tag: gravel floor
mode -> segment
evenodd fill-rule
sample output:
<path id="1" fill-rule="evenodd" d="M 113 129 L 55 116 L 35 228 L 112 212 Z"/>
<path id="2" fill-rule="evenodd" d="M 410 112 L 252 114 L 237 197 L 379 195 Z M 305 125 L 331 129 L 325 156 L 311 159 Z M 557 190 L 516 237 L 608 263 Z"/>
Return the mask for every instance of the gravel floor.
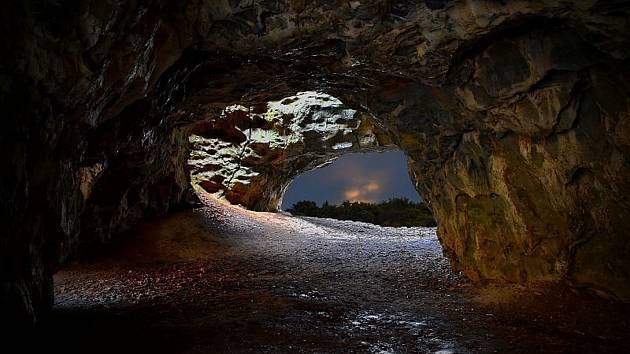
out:
<path id="1" fill-rule="evenodd" d="M 255 213 L 209 200 L 206 207 L 174 214 L 164 219 L 140 225 L 129 232 L 119 244 L 113 245 L 95 258 L 69 267 L 55 276 L 55 309 L 40 333 L 46 348 L 72 352 L 195 353 L 249 352 L 274 353 L 349 353 L 483 353 L 630 352 L 628 305 L 608 302 L 562 284 L 508 285 L 473 285 L 460 275 L 451 271 L 447 260 L 443 256 L 434 228 L 387 228 L 361 223 L 313 218 L 297 218 L 277 213 Z"/>

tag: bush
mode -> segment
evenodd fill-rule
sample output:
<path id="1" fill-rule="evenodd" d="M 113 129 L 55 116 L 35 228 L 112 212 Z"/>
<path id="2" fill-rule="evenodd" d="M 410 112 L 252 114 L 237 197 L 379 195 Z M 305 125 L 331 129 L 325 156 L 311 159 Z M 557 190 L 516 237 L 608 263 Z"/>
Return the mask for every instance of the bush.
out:
<path id="1" fill-rule="evenodd" d="M 304 215 L 317 216 L 320 210 L 316 203 L 312 201 L 299 201 L 293 205 L 289 211 L 293 214 L 300 215 Z"/>
<path id="2" fill-rule="evenodd" d="M 409 227 L 416 226 L 436 226 L 436 223 L 428 207 L 423 203 L 415 203 L 406 198 L 394 198 L 377 204 L 345 201 L 340 206 L 330 205 L 327 201 L 320 208 L 314 201 L 300 201 L 294 204 L 287 211 L 294 215 L 332 218 L 340 220 L 349 220 L 366 222 L 384 226 L 389 226 L 398 227 L 405 226 Z"/>

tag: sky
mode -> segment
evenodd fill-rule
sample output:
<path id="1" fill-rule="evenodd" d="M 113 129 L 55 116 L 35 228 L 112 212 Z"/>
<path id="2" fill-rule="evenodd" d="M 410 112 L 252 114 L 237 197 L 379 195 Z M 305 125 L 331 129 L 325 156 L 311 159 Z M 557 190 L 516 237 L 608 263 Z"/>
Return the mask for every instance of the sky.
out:
<path id="1" fill-rule="evenodd" d="M 345 200 L 371 202 L 378 202 L 394 197 L 405 197 L 414 201 L 419 201 L 420 197 L 415 190 L 408 174 L 406 160 L 402 151 L 392 151 L 381 153 L 357 153 L 343 155 L 331 164 L 325 167 L 306 172 L 296 178 L 289 187 L 283 198 L 282 209 L 289 209 L 296 201 L 311 200 L 320 205 L 326 200 L 331 204 L 340 204 Z"/>

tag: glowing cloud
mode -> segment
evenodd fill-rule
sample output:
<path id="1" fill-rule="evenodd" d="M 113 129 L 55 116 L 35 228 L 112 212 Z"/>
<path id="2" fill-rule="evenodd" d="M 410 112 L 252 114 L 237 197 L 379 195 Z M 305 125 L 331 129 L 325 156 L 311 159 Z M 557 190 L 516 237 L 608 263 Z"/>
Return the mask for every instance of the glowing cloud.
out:
<path id="1" fill-rule="evenodd" d="M 357 189 L 350 189 L 352 190 L 345 191 L 344 196 L 345 194 L 345 198 L 352 201 L 357 199 L 361 194 L 361 193 L 362 192 Z"/>
<path id="2" fill-rule="evenodd" d="M 366 191 L 370 192 L 374 192 L 380 190 L 380 186 L 379 184 L 375 182 L 370 182 L 372 183 L 369 183 L 364 187 Z"/>
<path id="3" fill-rule="evenodd" d="M 374 202 L 378 196 L 378 192 L 381 188 L 379 183 L 372 181 L 374 182 L 369 182 L 357 188 L 353 188 L 345 191 L 344 193 L 345 199 L 350 201 L 369 202 Z"/>

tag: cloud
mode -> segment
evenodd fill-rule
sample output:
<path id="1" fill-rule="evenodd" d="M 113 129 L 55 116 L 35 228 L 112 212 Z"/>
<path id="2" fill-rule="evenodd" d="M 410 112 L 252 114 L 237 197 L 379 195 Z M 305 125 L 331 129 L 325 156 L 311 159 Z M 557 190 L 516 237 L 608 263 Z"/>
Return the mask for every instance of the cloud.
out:
<path id="1" fill-rule="evenodd" d="M 374 192 L 380 190 L 380 186 L 379 184 L 375 182 L 371 182 L 366 185 L 365 188 L 368 192 Z"/>
<path id="2" fill-rule="evenodd" d="M 352 190 L 345 191 L 344 194 L 346 199 L 350 200 L 354 200 L 358 198 L 361 194 L 361 191 L 357 189 L 350 189 Z"/>
<path id="3" fill-rule="evenodd" d="M 379 183 L 374 181 L 370 181 L 357 188 L 356 187 L 345 191 L 344 193 L 345 199 L 350 201 L 371 202 L 375 202 L 378 198 L 380 193 L 377 193 L 380 191 L 381 187 Z"/>

